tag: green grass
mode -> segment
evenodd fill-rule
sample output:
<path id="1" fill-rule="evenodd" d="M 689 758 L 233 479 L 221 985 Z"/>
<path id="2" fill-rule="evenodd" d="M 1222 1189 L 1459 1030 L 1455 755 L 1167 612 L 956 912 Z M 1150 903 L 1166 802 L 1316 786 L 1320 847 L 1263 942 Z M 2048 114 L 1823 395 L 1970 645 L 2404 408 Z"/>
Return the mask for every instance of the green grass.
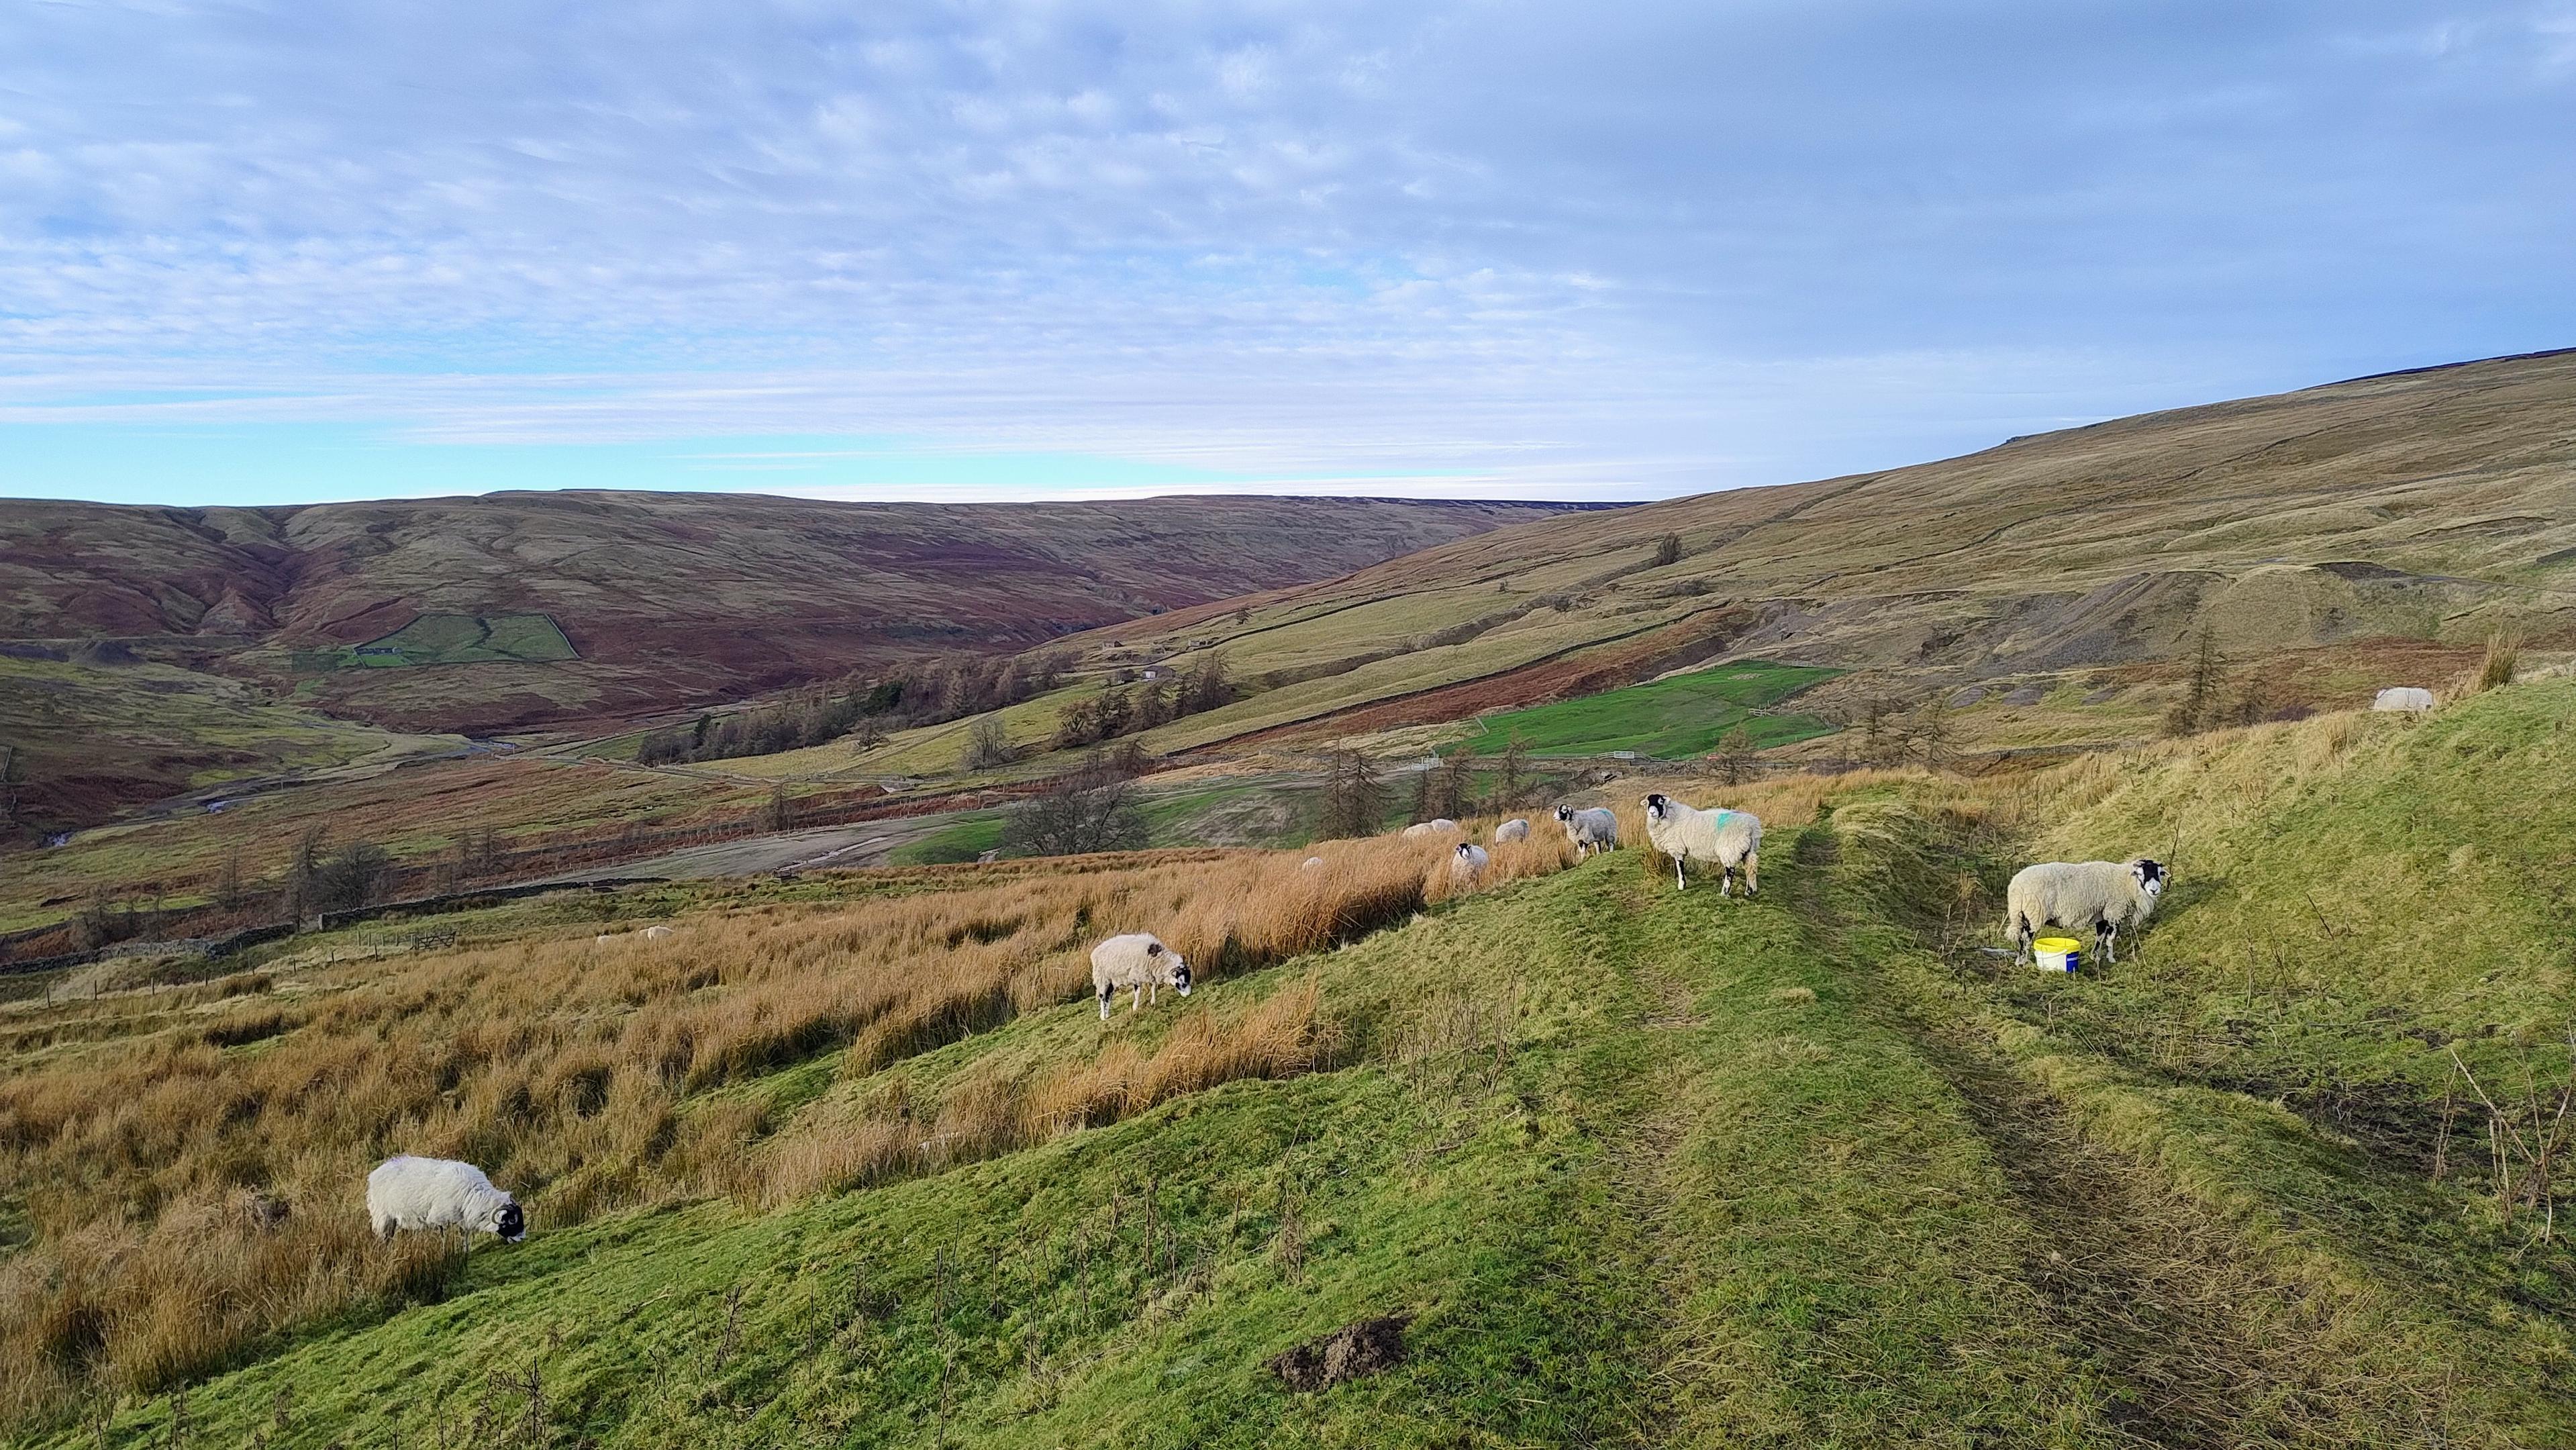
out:
<path id="1" fill-rule="evenodd" d="M 1480 755 L 1501 753 L 1516 733 L 1538 754 L 1604 754 L 1624 750 L 1660 759 L 1706 754 L 1733 729 L 1744 728 L 1758 748 L 1781 745 L 1829 733 L 1835 727 L 1811 715 L 1758 713 L 1841 671 L 1825 668 L 1747 661 L 1589 696 L 1482 718 L 1482 732 L 1469 740 L 1468 747 Z"/>
<path id="2" fill-rule="evenodd" d="M 1001 811 L 968 813 L 933 834 L 895 849 L 888 858 L 891 865 L 904 866 L 962 863 L 976 861 L 984 852 L 999 847 L 1004 824 Z"/>
<path id="3" fill-rule="evenodd" d="M 551 617 L 540 612 L 496 615 L 423 614 L 396 632 L 361 644 L 328 652 L 324 668 L 377 668 L 493 662 L 560 662 L 580 657 Z"/>

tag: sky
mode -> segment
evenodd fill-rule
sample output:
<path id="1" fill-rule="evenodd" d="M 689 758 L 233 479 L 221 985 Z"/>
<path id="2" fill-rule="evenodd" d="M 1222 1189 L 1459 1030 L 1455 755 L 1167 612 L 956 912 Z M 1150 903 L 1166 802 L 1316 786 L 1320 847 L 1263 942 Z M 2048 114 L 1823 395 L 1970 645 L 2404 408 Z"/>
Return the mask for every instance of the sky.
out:
<path id="1" fill-rule="evenodd" d="M 1680 5 L 818 0 L 374 0 L 16 0 L 0 8 L 0 494 L 203 506 L 592 486 L 958 500 L 1225 491 L 1640 499 L 1892 467 L 2100 418 L 2576 341 L 2576 3 L 1698 0 Z"/>

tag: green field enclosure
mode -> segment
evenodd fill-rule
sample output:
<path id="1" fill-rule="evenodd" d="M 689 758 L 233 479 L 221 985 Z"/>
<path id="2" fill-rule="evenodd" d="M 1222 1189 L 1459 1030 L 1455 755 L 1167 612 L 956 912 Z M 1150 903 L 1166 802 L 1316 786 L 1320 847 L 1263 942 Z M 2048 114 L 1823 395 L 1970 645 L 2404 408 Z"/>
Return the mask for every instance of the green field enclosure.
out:
<path id="1" fill-rule="evenodd" d="M 323 668 L 371 668 L 500 662 L 531 663 L 570 661 L 580 657 L 551 616 L 541 612 L 482 616 L 458 614 L 424 614 L 397 631 L 368 642 L 318 654 L 314 662 Z"/>
<path id="2" fill-rule="evenodd" d="M 1729 733 L 1741 725 L 1758 748 L 1777 746 L 1829 733 L 1836 727 L 1816 716 L 1802 713 L 1767 714 L 1769 708 L 1841 672 L 1827 668 L 1747 661 L 1574 699 L 1482 718 L 1482 732 L 1467 743 L 1476 754 L 1500 754 L 1516 733 L 1533 753 L 1564 755 L 1629 751 L 1655 758 L 1676 758 L 1709 752 Z"/>

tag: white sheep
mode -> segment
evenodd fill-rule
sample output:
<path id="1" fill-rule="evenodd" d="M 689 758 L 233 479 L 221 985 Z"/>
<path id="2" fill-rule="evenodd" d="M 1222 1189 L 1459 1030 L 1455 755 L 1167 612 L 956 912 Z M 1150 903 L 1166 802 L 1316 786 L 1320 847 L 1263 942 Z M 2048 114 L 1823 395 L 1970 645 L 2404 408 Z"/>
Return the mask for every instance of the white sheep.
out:
<path id="1" fill-rule="evenodd" d="M 1615 814 L 1607 808 L 1574 808 L 1560 804 L 1554 810 L 1555 817 L 1563 825 L 1568 841 L 1576 847 L 1580 858 L 1595 850 L 1616 850 L 1619 845 L 1619 828 Z"/>
<path id="2" fill-rule="evenodd" d="M 513 1243 L 525 1236 L 524 1214 L 510 1194 L 495 1187 L 480 1169 L 464 1162 L 398 1155 L 383 1162 L 368 1175 L 368 1209 L 375 1233 L 388 1241 L 397 1229 L 412 1230 L 450 1228 L 494 1233 Z"/>
<path id="3" fill-rule="evenodd" d="M 1693 859 L 1716 862 L 1721 870 L 1721 895 L 1730 895 L 1733 872 L 1741 867 L 1749 896 L 1758 893 L 1758 856 L 1761 833 L 1760 819 L 1747 812 L 1722 809 L 1704 812 L 1654 792 L 1643 799 L 1647 815 L 1647 834 L 1655 849 L 1675 860 L 1677 889 L 1686 889 L 1685 861 Z"/>
<path id="4" fill-rule="evenodd" d="M 2377 691 L 2370 709 L 2374 712 L 2393 712 L 2419 714 L 2427 713 L 2435 707 L 2434 696 L 2430 690 L 2420 687 L 2388 687 Z"/>
<path id="5" fill-rule="evenodd" d="M 2029 960 L 2038 927 L 2053 925 L 2072 930 L 2091 925 L 2106 963 L 2116 963 L 2116 937 L 2123 925 L 2139 925 L 2151 914 L 2170 878 L 2169 868 L 2147 857 L 2123 863 L 2103 861 L 2037 863 L 2014 875 L 2008 887 L 2006 930 L 2016 943 L 2016 961 Z"/>
<path id="6" fill-rule="evenodd" d="M 1314 870 L 1323 867 L 1325 863 L 1323 858 L 1319 856 L 1310 856 L 1301 863 L 1301 870 Z"/>
<path id="7" fill-rule="evenodd" d="M 1167 984 L 1185 998 L 1191 991 L 1191 971 L 1185 960 L 1149 933 L 1134 933 L 1110 937 L 1092 951 L 1093 977 L 1102 1021 L 1108 1020 L 1113 993 L 1122 988 L 1132 989 L 1131 1014 Z"/>
<path id="8" fill-rule="evenodd" d="M 1451 860 L 1452 877 L 1461 882 L 1472 882 L 1480 876 L 1489 863 L 1490 857 L 1485 848 L 1463 841 L 1457 844 Z"/>
<path id="9" fill-rule="evenodd" d="M 1458 833 L 1461 829 L 1456 821 L 1445 818 L 1436 818 L 1429 821 L 1416 823 L 1405 827 L 1401 834 L 1402 839 L 1416 839 L 1436 833 Z"/>
<path id="10" fill-rule="evenodd" d="M 1492 838 L 1493 842 L 1498 845 L 1506 842 L 1525 841 L 1529 838 L 1530 823 L 1521 817 L 1502 822 L 1495 827 Z"/>

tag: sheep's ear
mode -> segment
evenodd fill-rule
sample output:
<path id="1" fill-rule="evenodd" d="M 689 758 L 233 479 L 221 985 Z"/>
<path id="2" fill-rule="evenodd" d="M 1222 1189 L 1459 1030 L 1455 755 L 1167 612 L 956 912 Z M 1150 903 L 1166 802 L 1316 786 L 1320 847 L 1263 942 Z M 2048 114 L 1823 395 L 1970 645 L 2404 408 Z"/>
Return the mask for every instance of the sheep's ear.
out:
<path id="1" fill-rule="evenodd" d="M 1150 957 L 1161 955 L 1164 949 L 1160 943 L 1149 943 L 1146 949 L 1146 955 Z"/>

